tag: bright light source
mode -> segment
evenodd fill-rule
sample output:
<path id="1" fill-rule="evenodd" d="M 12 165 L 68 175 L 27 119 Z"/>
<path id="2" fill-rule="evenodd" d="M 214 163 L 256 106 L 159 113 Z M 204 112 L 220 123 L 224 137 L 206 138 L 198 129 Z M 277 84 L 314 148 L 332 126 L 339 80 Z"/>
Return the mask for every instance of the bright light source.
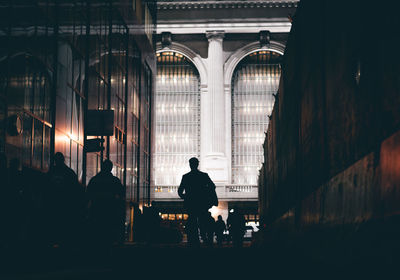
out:
<path id="1" fill-rule="evenodd" d="M 213 218 L 217 218 L 219 214 L 220 216 L 221 214 L 221 209 L 215 206 L 214 206 L 209 210 L 211 214 L 211 215 Z"/>

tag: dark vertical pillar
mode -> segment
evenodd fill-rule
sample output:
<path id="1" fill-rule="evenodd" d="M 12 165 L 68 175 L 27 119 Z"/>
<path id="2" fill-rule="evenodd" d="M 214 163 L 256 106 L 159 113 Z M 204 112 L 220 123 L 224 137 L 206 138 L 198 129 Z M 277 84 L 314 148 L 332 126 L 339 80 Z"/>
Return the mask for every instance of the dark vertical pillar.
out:
<path id="1" fill-rule="evenodd" d="M 151 112 L 152 106 L 152 101 L 153 81 L 153 75 L 149 75 L 151 76 L 147 77 L 148 81 L 148 86 L 147 90 L 149 95 L 149 99 L 148 118 L 149 116 L 148 125 L 148 136 L 147 134 L 148 140 L 148 166 L 145 168 L 148 168 L 147 176 L 147 180 L 148 184 L 146 187 L 147 187 L 147 196 L 148 200 L 147 202 L 150 206 L 150 186 L 151 180 L 150 182 L 151 168 L 151 142 L 152 144 L 151 138 L 152 132 L 151 134 L 152 126 L 152 116 Z M 148 73 L 151 74 L 151 72 Z"/>
<path id="2" fill-rule="evenodd" d="M 0 100 L 3 104 L 4 108 L 4 118 L 2 121 L 1 127 L 0 144 L 0 153 L 4 153 L 6 152 L 5 148 L 7 129 L 8 106 L 8 89 L 10 77 L 9 72 L 10 71 L 7 71 L 6 84 L 5 90 L 2 94 L 2 97 L 0 94 Z M 8 23 L 6 39 L 5 38 L 6 48 L 6 53 L 7 57 L 6 58 L 5 65 L 6 69 L 9 70 L 9 63 L 11 52 L 11 32 L 12 22 L 11 19 Z M 7 8 L 9 16 L 10 14 L 11 16 L 13 11 L 12 9 L 12 5 L 11 0 Z"/>
<path id="3" fill-rule="evenodd" d="M 126 214 L 126 193 L 128 189 L 127 186 L 127 156 L 128 134 L 128 124 L 127 126 L 128 118 L 128 103 L 129 99 L 128 93 L 129 95 L 128 88 L 129 68 L 128 64 L 129 58 L 129 30 L 126 26 L 126 35 L 124 47 L 125 47 L 125 80 L 124 87 L 125 93 L 124 116 L 124 135 L 123 139 L 124 149 L 124 155 L 123 164 L 124 168 L 123 175 L 123 184 L 125 187 L 124 202 L 123 215 L 123 219 L 124 225 L 127 219 Z M 132 234 L 132 223 L 130 223 L 131 231 Z M 121 234 L 124 236 L 124 233 Z"/>
<path id="4" fill-rule="evenodd" d="M 137 72 L 138 70 L 138 79 L 139 83 L 137 86 L 138 96 L 139 108 L 138 129 L 138 135 L 137 162 L 137 202 L 140 202 L 140 195 L 141 163 L 141 134 L 141 130 L 142 126 L 141 122 L 142 112 L 142 76 L 141 57 L 138 61 L 138 65 L 134 65 L 138 67 Z"/>
<path id="5" fill-rule="evenodd" d="M 51 98 L 51 122 L 52 126 L 50 138 L 50 166 L 53 165 L 55 149 L 55 135 L 56 113 L 56 105 L 57 91 L 58 69 L 58 39 L 59 27 L 58 22 L 59 12 L 58 1 L 56 1 L 54 8 L 54 20 L 55 20 L 54 24 L 53 45 L 54 56 L 53 65 L 52 87 Z"/>
<path id="6" fill-rule="evenodd" d="M 87 141 L 87 136 L 86 132 L 87 122 L 88 101 L 89 95 L 89 71 L 90 49 L 90 1 L 86 1 L 86 39 L 85 46 L 86 44 L 85 61 L 85 71 L 84 90 L 84 94 L 85 98 L 83 102 L 83 107 L 84 105 L 83 111 L 84 133 L 84 144 L 82 164 L 82 184 L 86 187 L 87 173 L 87 155 L 86 151 Z"/>
<path id="7" fill-rule="evenodd" d="M 108 70 L 108 75 L 107 79 L 108 83 L 107 88 L 107 109 L 110 110 L 111 108 L 111 94 L 112 86 L 111 88 L 112 66 L 112 3 L 110 2 L 108 6 L 109 11 L 108 9 L 109 16 L 108 21 L 109 26 L 108 35 L 108 66 L 107 64 Z M 106 144 L 107 142 L 106 149 L 106 158 L 109 159 L 110 157 L 110 136 L 106 136 Z"/>
<path id="8" fill-rule="evenodd" d="M 124 88 L 125 92 L 124 123 L 124 129 L 125 135 L 123 139 L 124 149 L 124 160 L 123 183 L 126 188 L 127 176 L 127 150 L 128 140 L 127 142 L 128 136 L 128 128 L 127 124 L 128 120 L 128 93 L 129 95 L 128 89 L 129 69 L 128 65 L 129 59 L 129 30 L 130 29 L 126 28 L 126 35 L 124 47 L 125 47 L 125 81 Z"/>

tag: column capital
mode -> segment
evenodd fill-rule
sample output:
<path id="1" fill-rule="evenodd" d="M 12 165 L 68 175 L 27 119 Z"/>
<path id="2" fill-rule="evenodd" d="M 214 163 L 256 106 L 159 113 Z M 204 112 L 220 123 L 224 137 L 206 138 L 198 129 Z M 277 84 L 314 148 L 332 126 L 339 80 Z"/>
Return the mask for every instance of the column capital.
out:
<path id="1" fill-rule="evenodd" d="M 206 37 L 209 41 L 216 40 L 221 40 L 223 39 L 225 35 L 225 31 L 221 30 L 217 30 L 213 31 L 206 31 Z"/>

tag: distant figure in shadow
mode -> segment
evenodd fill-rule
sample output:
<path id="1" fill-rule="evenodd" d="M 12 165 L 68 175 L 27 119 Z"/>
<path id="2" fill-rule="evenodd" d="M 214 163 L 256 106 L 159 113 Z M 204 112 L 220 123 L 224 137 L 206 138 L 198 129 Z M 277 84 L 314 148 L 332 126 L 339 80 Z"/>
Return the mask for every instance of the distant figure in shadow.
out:
<path id="1" fill-rule="evenodd" d="M 218 206 L 218 200 L 215 194 L 215 185 L 210 178 L 207 173 L 204 173 L 198 170 L 199 163 L 198 159 L 193 157 L 189 161 L 191 171 L 183 176 L 181 183 L 178 189 L 178 194 L 184 201 L 184 206 L 188 213 L 188 219 L 186 227 L 186 231 L 188 238 L 188 242 L 190 246 L 199 246 L 200 243 L 199 238 L 199 230 L 204 233 L 207 229 L 203 228 L 209 220 L 209 213 L 208 211 L 213 205 Z"/>
<path id="2" fill-rule="evenodd" d="M 224 232 L 226 229 L 226 225 L 221 215 L 219 215 L 217 220 L 215 224 L 215 232 L 217 240 L 217 244 L 220 246 L 222 245 L 223 241 L 223 236 Z"/>
<path id="3" fill-rule="evenodd" d="M 203 228 L 204 232 L 201 232 L 201 235 L 203 240 L 207 245 L 212 246 L 214 241 L 215 223 L 215 221 L 210 212 L 208 212 L 207 221 L 206 219 L 205 224 Z"/>
<path id="4" fill-rule="evenodd" d="M 143 216 L 141 211 L 137 203 L 134 203 L 133 206 L 133 213 L 132 238 L 134 242 L 140 242 L 144 240 L 143 218 L 142 216 Z"/>
<path id="5" fill-rule="evenodd" d="M 89 216 L 89 221 L 92 241 L 99 242 L 94 245 L 102 246 L 109 246 L 115 243 L 122 242 L 123 232 L 124 198 L 125 190 L 119 178 L 118 178 L 112 174 L 113 164 L 110 160 L 104 160 L 101 167 L 101 171 L 91 179 L 87 187 L 87 191 L 89 202 L 88 206 Z"/>
<path id="6" fill-rule="evenodd" d="M 52 166 L 47 174 L 48 182 L 47 180 L 46 202 L 47 208 L 46 210 L 49 216 L 50 243 L 54 246 L 66 246 L 68 247 L 75 246 L 78 241 L 81 234 L 78 230 L 82 228 L 84 213 L 85 200 L 83 187 L 79 183 L 78 178 L 75 172 L 65 164 L 65 160 L 64 156 L 61 152 L 57 152 L 54 156 L 54 165 Z"/>
<path id="7" fill-rule="evenodd" d="M 239 209 L 234 209 L 234 210 L 229 216 L 227 222 L 229 229 L 229 233 L 231 236 L 232 242 L 234 247 L 242 247 L 243 245 L 243 241 L 245 230 L 245 220 L 243 215 Z"/>
<path id="8" fill-rule="evenodd" d="M 154 207 L 143 207 L 142 222 L 143 229 L 145 233 L 144 236 L 144 241 L 145 241 L 149 243 L 155 243 L 159 242 L 160 238 L 160 227 L 161 219 L 156 211 Z"/>

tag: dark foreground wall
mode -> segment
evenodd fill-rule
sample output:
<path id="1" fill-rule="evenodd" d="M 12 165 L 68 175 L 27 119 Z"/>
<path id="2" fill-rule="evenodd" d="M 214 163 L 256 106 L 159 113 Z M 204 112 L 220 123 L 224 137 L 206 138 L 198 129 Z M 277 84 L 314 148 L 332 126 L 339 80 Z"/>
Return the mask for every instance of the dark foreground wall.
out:
<path id="1" fill-rule="evenodd" d="M 260 212 L 266 231 L 284 227 L 302 233 L 313 229 L 330 228 L 356 231 L 365 225 L 389 220 L 393 222 L 400 211 L 400 34 L 400 22 L 391 1 L 384 1 L 377 4 L 370 1 L 354 1 L 302 0 L 299 5 L 293 23 L 286 50 L 280 87 L 268 130 L 265 145 L 265 160 L 260 177 Z"/>

